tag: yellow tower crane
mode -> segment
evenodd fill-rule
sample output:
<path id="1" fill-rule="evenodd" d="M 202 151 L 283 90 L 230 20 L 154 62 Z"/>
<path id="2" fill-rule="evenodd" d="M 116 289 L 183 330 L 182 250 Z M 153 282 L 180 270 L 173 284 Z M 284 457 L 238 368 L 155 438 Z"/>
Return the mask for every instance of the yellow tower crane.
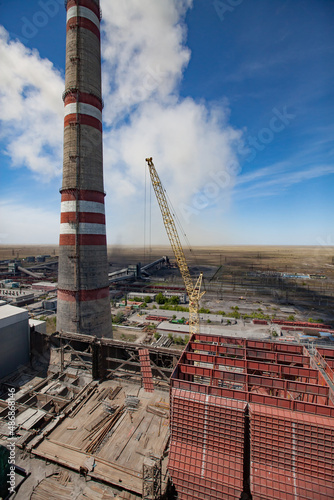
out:
<path id="1" fill-rule="evenodd" d="M 194 333 L 199 333 L 199 301 L 205 292 L 200 292 L 203 276 L 201 272 L 195 284 L 195 286 L 191 277 L 184 253 L 177 231 L 174 219 L 168 204 L 164 189 L 154 165 L 152 157 L 146 159 L 149 169 L 151 180 L 156 196 L 161 212 L 168 237 L 180 272 L 184 282 L 189 299 L 189 331 L 190 335 Z"/>

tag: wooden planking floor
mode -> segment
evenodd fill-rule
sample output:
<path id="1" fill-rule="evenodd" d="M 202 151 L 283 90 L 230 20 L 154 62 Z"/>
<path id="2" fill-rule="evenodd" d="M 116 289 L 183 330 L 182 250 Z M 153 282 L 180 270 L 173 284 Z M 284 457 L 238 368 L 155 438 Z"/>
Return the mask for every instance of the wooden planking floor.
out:
<path id="1" fill-rule="evenodd" d="M 33 452 L 38 455 L 60 463 L 77 471 L 85 464 L 90 455 L 84 451 L 89 442 L 88 436 L 91 431 L 92 426 L 105 416 L 103 405 L 99 403 L 99 397 L 107 387 L 111 391 L 121 384 L 122 389 L 110 403 L 121 406 L 124 404 L 126 395 L 132 395 L 138 397 L 140 404 L 137 411 L 132 412 L 132 418 L 128 412 L 124 413 L 115 426 L 113 432 L 109 434 L 95 454 L 95 466 L 93 471 L 88 474 L 95 477 L 138 493 L 142 492 L 142 470 L 144 458 L 152 454 L 158 458 L 162 455 L 166 446 L 169 435 L 169 419 L 148 412 L 146 407 L 161 403 L 168 408 L 169 394 L 162 391 L 147 393 L 136 384 L 120 383 L 108 381 L 101 384 L 96 392 L 73 418 L 68 417 L 61 422 L 54 430 Z"/>

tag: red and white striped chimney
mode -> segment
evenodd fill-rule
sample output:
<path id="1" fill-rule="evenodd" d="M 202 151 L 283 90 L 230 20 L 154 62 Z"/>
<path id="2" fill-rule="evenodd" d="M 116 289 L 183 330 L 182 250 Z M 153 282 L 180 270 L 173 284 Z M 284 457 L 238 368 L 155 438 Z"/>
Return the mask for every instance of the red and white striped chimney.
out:
<path id="1" fill-rule="evenodd" d="M 65 111 L 64 128 L 64 148 L 63 181 L 61 191 L 61 212 L 58 291 L 57 330 L 63 332 L 112 337 L 108 275 L 103 178 L 102 135 L 101 61 L 100 48 L 100 9 L 99 0 L 67 0 L 66 70 L 64 100 Z"/>

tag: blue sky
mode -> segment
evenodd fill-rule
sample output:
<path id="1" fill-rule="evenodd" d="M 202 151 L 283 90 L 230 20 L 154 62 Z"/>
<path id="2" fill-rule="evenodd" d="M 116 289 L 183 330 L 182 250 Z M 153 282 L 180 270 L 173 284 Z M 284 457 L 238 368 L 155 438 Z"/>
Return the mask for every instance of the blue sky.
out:
<path id="1" fill-rule="evenodd" d="M 157 205 L 148 185 L 145 157 L 151 156 L 192 245 L 256 244 L 334 245 L 333 212 L 334 164 L 334 85 L 334 2 L 329 0 L 143 0 L 101 0 L 103 16 L 102 31 L 104 118 L 104 165 L 108 244 L 144 245 L 144 213 L 152 215 L 152 244 L 168 243 Z M 56 244 L 58 240 L 62 159 L 63 107 L 61 96 L 64 87 L 65 35 L 65 11 L 62 0 L 14 0 L 0 2 L 0 117 L 1 121 L 0 138 L 0 244 Z"/>

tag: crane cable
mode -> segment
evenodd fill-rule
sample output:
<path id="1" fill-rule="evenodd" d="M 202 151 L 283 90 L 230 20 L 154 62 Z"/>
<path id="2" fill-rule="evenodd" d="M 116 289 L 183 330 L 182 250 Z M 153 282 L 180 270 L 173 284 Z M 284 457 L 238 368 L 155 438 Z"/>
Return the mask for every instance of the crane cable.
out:
<path id="1" fill-rule="evenodd" d="M 148 184 L 147 175 L 147 170 L 145 167 L 144 191 L 144 262 L 142 263 L 146 264 L 147 257 L 150 257 L 152 252 L 152 185 L 150 182 L 149 195 L 147 193 L 147 182 Z M 148 210 L 147 207 L 148 203 L 149 205 Z"/>
<path id="2" fill-rule="evenodd" d="M 178 226 L 186 242 L 188 249 L 194 258 L 196 264 L 199 268 L 199 264 L 198 259 L 196 253 L 192 248 L 189 240 L 180 220 L 167 192 L 163 186 L 162 186 L 166 195 L 166 197 L 170 206 L 172 210 L 172 214 L 176 223 Z"/>
<path id="3" fill-rule="evenodd" d="M 143 265 L 145 265 L 146 261 L 146 194 L 147 176 L 147 170 L 145 167 L 144 191 L 144 232 L 144 247 L 143 251 L 144 251 L 143 261 Z"/>

